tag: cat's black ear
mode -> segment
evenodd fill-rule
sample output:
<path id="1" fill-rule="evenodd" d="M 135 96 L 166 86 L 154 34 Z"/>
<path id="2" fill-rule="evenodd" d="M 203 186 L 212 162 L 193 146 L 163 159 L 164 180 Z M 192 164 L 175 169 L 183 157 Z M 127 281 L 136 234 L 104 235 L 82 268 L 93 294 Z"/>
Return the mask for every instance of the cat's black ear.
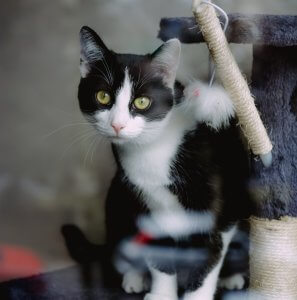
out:
<path id="1" fill-rule="evenodd" d="M 160 73 L 163 78 L 164 83 L 169 87 L 173 88 L 179 63 L 180 57 L 181 47 L 180 43 L 178 39 L 170 39 L 158 48 L 152 55 L 152 65 L 156 68 L 156 72 Z"/>
<path id="2" fill-rule="evenodd" d="M 91 65 L 95 62 L 103 59 L 104 57 L 109 51 L 99 36 L 90 28 L 86 26 L 83 26 L 80 31 L 80 41 L 81 49 L 80 66 L 81 76 L 85 78 L 90 70 Z"/>

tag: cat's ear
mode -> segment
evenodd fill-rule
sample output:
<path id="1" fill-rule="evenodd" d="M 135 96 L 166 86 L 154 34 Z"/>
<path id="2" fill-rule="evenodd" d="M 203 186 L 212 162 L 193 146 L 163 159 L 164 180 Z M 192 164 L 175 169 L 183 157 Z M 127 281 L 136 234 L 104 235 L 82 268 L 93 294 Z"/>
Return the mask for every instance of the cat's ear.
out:
<path id="1" fill-rule="evenodd" d="M 156 70 L 163 78 L 164 83 L 169 87 L 173 88 L 179 63 L 180 57 L 181 47 L 180 43 L 178 39 L 170 39 L 158 48 L 152 55 L 152 65 Z"/>
<path id="2" fill-rule="evenodd" d="M 86 77 L 90 70 L 92 64 L 103 59 L 104 57 L 109 51 L 99 36 L 90 28 L 86 26 L 83 26 L 80 31 L 80 43 L 81 47 L 80 66 L 80 70 L 82 78 Z"/>

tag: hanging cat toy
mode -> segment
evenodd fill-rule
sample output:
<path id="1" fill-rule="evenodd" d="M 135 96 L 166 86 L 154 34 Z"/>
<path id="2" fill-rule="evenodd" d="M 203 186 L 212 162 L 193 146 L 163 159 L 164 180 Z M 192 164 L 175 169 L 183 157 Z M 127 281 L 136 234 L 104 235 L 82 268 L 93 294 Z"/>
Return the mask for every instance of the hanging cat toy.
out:
<path id="1" fill-rule="evenodd" d="M 195 18 L 170 18 L 162 20 L 159 36 L 163 41 L 175 37 L 186 43 L 201 42 L 206 41 L 218 74 L 235 107 L 239 123 L 253 153 L 260 156 L 261 161 L 255 159 L 252 164 L 255 177 L 251 186 L 256 193 L 257 204 L 257 210 L 250 220 L 251 229 L 250 236 L 250 287 L 248 299 L 283 299 L 290 300 L 297 299 L 297 236 L 297 192 L 296 188 L 297 144 L 296 136 L 297 130 L 296 122 L 297 118 L 297 61 L 296 57 L 297 37 L 295 30 L 289 30 L 297 27 L 297 16 L 253 15 L 230 14 L 229 18 L 232 22 L 225 34 L 220 24 L 220 18 L 216 14 L 217 9 L 225 20 L 225 31 L 228 18 L 224 11 L 210 1 L 198 0 L 193 0 L 192 9 Z M 263 124 L 248 86 L 239 69 L 228 46 L 227 37 L 229 42 L 254 44 L 254 56 L 252 76 L 252 91 L 265 126 Z M 202 32 L 201 36 L 192 30 L 194 25 Z M 272 145 L 270 137 L 273 141 L 274 147 L 272 160 Z M 269 128 L 270 139 L 265 127 Z"/>

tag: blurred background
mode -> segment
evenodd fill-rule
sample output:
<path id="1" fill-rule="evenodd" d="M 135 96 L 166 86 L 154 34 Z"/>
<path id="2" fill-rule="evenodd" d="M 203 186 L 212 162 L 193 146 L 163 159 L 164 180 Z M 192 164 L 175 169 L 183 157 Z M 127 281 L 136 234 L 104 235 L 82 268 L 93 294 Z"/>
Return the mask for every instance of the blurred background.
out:
<path id="1" fill-rule="evenodd" d="M 93 241 L 104 242 L 104 223 L 103 206 L 106 192 L 115 169 L 115 165 L 110 150 L 110 145 L 94 139 L 89 127 L 80 114 L 77 101 L 77 88 L 79 81 L 79 52 L 78 33 L 82 25 L 88 25 L 97 31 L 108 46 L 116 52 L 144 53 L 151 52 L 162 43 L 156 38 L 161 17 L 191 16 L 191 0 L 186 0 L 26 0 L 0 1 L 0 152 L 0 247 L 4 245 L 29 249 L 42 263 L 42 271 L 53 270 L 73 264 L 66 252 L 60 232 L 61 224 L 74 223 L 80 226 Z M 297 14 L 297 0 L 221 0 L 215 2 L 229 12 L 280 14 Z M 208 51 L 204 45 L 184 45 L 179 76 L 184 79 L 192 77 L 206 79 L 208 71 Z M 251 45 L 232 45 L 232 49 L 241 67 L 249 79 L 252 58 Z"/>

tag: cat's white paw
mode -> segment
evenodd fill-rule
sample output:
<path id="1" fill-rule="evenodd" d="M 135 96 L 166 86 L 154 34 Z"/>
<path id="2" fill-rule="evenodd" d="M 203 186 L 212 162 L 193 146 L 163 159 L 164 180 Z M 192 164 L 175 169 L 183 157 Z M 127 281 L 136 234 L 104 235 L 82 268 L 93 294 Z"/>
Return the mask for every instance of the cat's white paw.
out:
<path id="1" fill-rule="evenodd" d="M 144 300 L 178 300 L 177 296 L 176 298 L 174 298 L 162 295 L 157 294 L 147 293 L 144 298 Z"/>
<path id="2" fill-rule="evenodd" d="M 141 273 L 133 270 L 128 272 L 123 275 L 122 286 L 122 287 L 126 293 L 140 293 L 148 289 L 148 284 L 146 280 L 145 281 L 145 276 Z"/>
<path id="3" fill-rule="evenodd" d="M 245 282 L 243 275 L 239 273 L 238 273 L 229 277 L 220 279 L 218 285 L 219 287 L 224 288 L 230 290 L 238 290 L 243 289 Z"/>

